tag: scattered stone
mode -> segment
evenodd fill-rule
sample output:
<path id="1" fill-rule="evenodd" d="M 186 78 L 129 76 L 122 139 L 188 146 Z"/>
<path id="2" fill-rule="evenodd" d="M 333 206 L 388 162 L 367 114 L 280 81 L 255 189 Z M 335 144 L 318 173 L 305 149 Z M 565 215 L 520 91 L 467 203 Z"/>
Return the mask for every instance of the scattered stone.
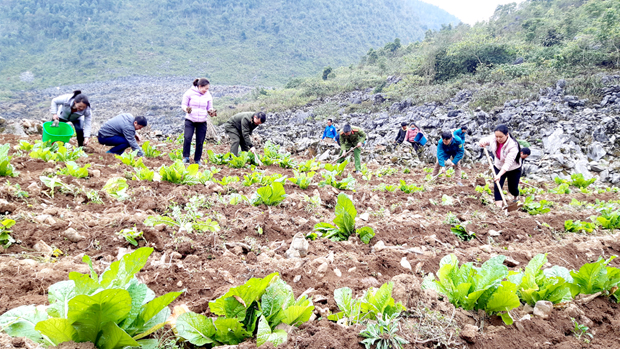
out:
<path id="1" fill-rule="evenodd" d="M 78 232 L 73 228 L 69 228 L 63 232 L 62 236 L 68 239 L 69 241 L 74 242 L 78 242 L 86 239 L 86 237 L 80 233 Z"/>
<path id="2" fill-rule="evenodd" d="M 513 257 L 506 257 L 505 261 L 504 259 L 504 264 L 509 267 L 515 267 L 519 265 L 520 263 L 512 258 Z"/>
<path id="3" fill-rule="evenodd" d="M 367 212 L 365 212 L 363 213 L 358 216 L 361 220 L 366 221 L 370 220 L 369 219 L 369 213 Z"/>
<path id="4" fill-rule="evenodd" d="M 317 269 L 316 271 L 319 276 L 322 277 L 324 276 L 328 269 L 328 263 L 322 263 Z"/>
<path id="5" fill-rule="evenodd" d="M 535 306 L 534 309 L 533 314 L 543 319 L 548 319 L 551 313 L 553 308 L 553 304 L 549 301 L 538 301 Z"/>
<path id="6" fill-rule="evenodd" d="M 294 283 L 296 283 L 300 281 L 302 276 L 300 275 L 296 275 L 293 280 Z"/>
<path id="7" fill-rule="evenodd" d="M 499 236 L 501 235 L 501 231 L 492 230 L 488 230 L 490 231 L 488 232 L 490 236 L 495 237 Z"/>
<path id="8" fill-rule="evenodd" d="M 474 344 L 476 341 L 477 334 L 479 330 L 477 326 L 470 324 L 466 324 L 463 328 L 463 329 L 460 333 L 460 337 L 469 343 Z"/>
<path id="9" fill-rule="evenodd" d="M 96 178 L 100 178 L 101 176 L 101 171 L 96 169 L 92 169 L 94 170 L 89 170 L 89 173 L 91 177 Z"/>
<path id="10" fill-rule="evenodd" d="M 47 255 L 51 255 L 53 251 L 53 249 L 43 241 L 41 239 L 40 241 L 36 243 L 33 247 L 37 252 L 39 252 L 43 253 Z"/>
<path id="11" fill-rule="evenodd" d="M 386 248 L 387 248 L 385 244 L 382 240 L 380 240 L 373 246 L 372 247 L 372 252 L 377 252 L 382 250 Z"/>
<path id="12" fill-rule="evenodd" d="M 534 308 L 528 304 L 525 304 L 523 307 L 523 311 L 527 314 L 533 314 L 534 310 Z"/>
<path id="13" fill-rule="evenodd" d="M 406 257 L 403 257 L 400 262 L 400 265 L 404 268 L 409 269 L 407 270 L 413 271 L 411 264 L 409 262 Z"/>
<path id="14" fill-rule="evenodd" d="M 336 268 L 333 270 L 335 274 L 337 277 L 341 277 L 342 276 L 342 272 L 338 269 Z"/>

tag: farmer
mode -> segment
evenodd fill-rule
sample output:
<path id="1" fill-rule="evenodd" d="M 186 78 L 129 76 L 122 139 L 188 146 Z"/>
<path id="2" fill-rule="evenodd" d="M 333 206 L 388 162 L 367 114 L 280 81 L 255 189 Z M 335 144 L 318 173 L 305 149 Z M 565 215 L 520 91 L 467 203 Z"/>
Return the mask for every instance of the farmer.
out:
<path id="1" fill-rule="evenodd" d="M 464 125 L 459 128 L 454 130 L 453 133 L 453 135 L 459 137 L 463 142 L 463 144 L 465 144 L 468 127 L 465 125 Z"/>
<path id="2" fill-rule="evenodd" d="M 446 166 L 453 166 L 455 170 L 455 177 L 459 186 L 463 185 L 461 181 L 461 166 L 460 161 L 464 154 L 464 150 L 463 141 L 458 137 L 449 132 L 442 132 L 442 141 L 439 142 L 437 146 L 437 161 L 433 171 L 432 176 L 436 176 Z M 450 160 L 451 156 L 453 160 Z"/>
<path id="3" fill-rule="evenodd" d="M 141 140 L 140 136 L 135 132 L 147 126 L 147 119 L 142 116 L 135 117 L 131 114 L 127 113 L 123 113 L 107 121 L 100 129 L 98 135 L 98 140 L 100 144 L 114 147 L 106 152 L 121 155 L 127 147 L 131 147 L 133 151 L 138 150 L 137 156 L 143 156 L 144 154 L 141 148 L 137 143 Z"/>
<path id="4" fill-rule="evenodd" d="M 238 156 L 238 148 L 241 147 L 242 151 L 250 151 L 255 152 L 255 149 L 252 143 L 251 136 L 253 130 L 266 121 L 266 114 L 263 112 L 252 113 L 254 112 L 243 112 L 235 115 L 223 125 L 224 129 L 229 137 L 231 144 L 230 152 L 237 156 Z"/>
<path id="5" fill-rule="evenodd" d="M 520 154 L 521 162 L 521 166 L 522 170 L 521 173 L 521 177 L 525 177 L 529 171 L 527 171 L 528 168 L 525 167 L 525 159 L 526 159 L 531 155 L 531 151 L 529 148 L 525 147 L 526 148 L 522 148 Z"/>
<path id="6" fill-rule="evenodd" d="M 190 161 L 190 151 L 192 139 L 195 131 L 196 135 L 196 147 L 194 157 L 195 164 L 203 165 L 201 159 L 207 128 L 208 118 L 217 115 L 215 109 L 213 109 L 213 99 L 209 91 L 210 83 L 206 78 L 201 78 L 193 80 L 193 86 L 184 93 L 182 101 L 182 109 L 187 113 L 185 117 L 184 128 L 183 159 L 183 163 L 188 164 Z"/>
<path id="7" fill-rule="evenodd" d="M 495 182 L 494 191 L 495 202 L 498 207 L 502 207 L 502 198 L 500 192 L 506 179 L 508 180 L 508 190 L 514 197 L 513 202 L 517 202 L 519 194 L 519 183 L 521 175 L 522 161 L 523 160 L 520 145 L 514 137 L 509 132 L 507 125 L 498 125 L 495 129 L 493 134 L 480 140 L 479 145 L 481 147 L 490 146 L 491 152 L 495 155 L 494 166 L 495 175 L 494 182 Z"/>
<path id="8" fill-rule="evenodd" d="M 416 152 L 417 152 L 420 147 L 425 145 L 427 141 L 426 138 L 418 127 L 413 123 L 412 122 L 408 130 L 405 138 L 413 147 Z"/>
<path id="9" fill-rule="evenodd" d="M 363 129 L 346 124 L 342 130 L 339 134 L 340 138 L 341 156 L 343 155 L 351 149 L 353 149 L 355 166 L 355 171 L 357 174 L 361 173 L 361 167 L 360 158 L 361 148 L 366 139 L 366 135 Z M 343 163 L 346 157 L 343 157 L 338 160 L 338 163 Z"/>
<path id="10" fill-rule="evenodd" d="M 333 123 L 332 119 L 328 119 L 327 121 L 327 125 L 322 136 L 322 141 L 326 138 L 334 142 L 336 142 L 337 132 L 336 128 L 334 127 L 332 123 Z"/>
<path id="11" fill-rule="evenodd" d="M 87 96 L 76 90 L 71 94 L 67 94 L 56 97 L 52 100 L 51 105 L 52 120 L 66 123 L 71 122 L 75 129 L 78 146 L 85 146 L 89 144 L 89 139 L 91 136 L 91 130 L 92 116 L 90 104 Z"/>
<path id="12" fill-rule="evenodd" d="M 405 137 L 408 132 L 407 130 L 408 126 L 406 122 L 402 122 L 399 130 L 393 143 L 400 144 L 405 140 Z"/>

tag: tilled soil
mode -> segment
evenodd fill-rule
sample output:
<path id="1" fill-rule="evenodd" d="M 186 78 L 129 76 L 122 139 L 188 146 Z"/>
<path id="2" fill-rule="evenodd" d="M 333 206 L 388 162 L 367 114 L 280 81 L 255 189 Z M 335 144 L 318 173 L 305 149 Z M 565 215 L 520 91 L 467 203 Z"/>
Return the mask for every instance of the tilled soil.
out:
<path id="1" fill-rule="evenodd" d="M 532 216 L 521 210 L 506 216 L 492 204 L 484 205 L 474 187 L 485 180 L 476 176 L 486 170 L 481 164 L 465 170 L 469 177 L 462 187 L 455 186 L 453 178 L 443 178 L 420 193 L 384 192 L 373 190 L 379 183 L 398 184 L 401 179 L 410 184 L 424 184 L 425 171 L 415 167 L 406 175 L 402 168 L 393 175 L 366 181 L 356 174 L 356 192 L 348 192 L 358 209 L 358 226 L 370 225 L 377 234 L 368 246 L 355 237 L 343 243 L 322 239 L 311 241 L 307 258 L 287 259 L 285 253 L 296 233 L 309 233 L 317 222 L 332 222 L 338 191 L 330 187 L 318 188 L 315 184 L 305 191 L 287 181 L 285 187 L 288 197 L 282 205 L 275 207 L 228 204 L 228 199 L 217 199 L 228 192 L 218 185 L 183 186 L 164 182 L 129 181 L 131 200 L 119 202 L 102 194 L 104 205 L 88 203 L 86 197 L 57 193 L 52 198 L 38 177 L 64 165 L 44 162 L 12 150 L 12 163 L 20 173 L 19 177 L 6 179 L 30 193 L 27 199 L 16 198 L 7 184 L 0 188 L 0 210 L 16 221 L 12 235 L 18 242 L 0 254 L 0 313 L 25 304 L 46 304 L 48 286 L 65 279 L 70 271 L 89 272 L 80 259 L 87 253 L 99 273 L 126 249 L 134 247 L 116 234 L 122 229 L 136 227 L 145 233 L 140 245 L 155 248 L 147 266 L 136 276 L 158 294 L 186 289 L 173 305 L 186 304 L 192 311 L 209 315 L 208 302 L 252 277 L 262 277 L 277 271 L 298 295 L 308 291 L 315 301 L 317 320 L 305 324 L 291 334 L 285 348 L 363 348 L 357 335 L 363 327 L 344 327 L 325 319 L 326 314 L 338 311 L 333 295 L 336 288 L 350 287 L 355 295 L 389 281 L 395 281 L 394 297 L 409 308 L 422 306 L 446 318 L 454 318 L 459 328 L 471 323 L 481 329 L 470 343 L 461 339 L 456 330 L 449 341 L 441 341 L 405 325 L 417 319 L 414 315 L 401 325 L 401 334 L 411 342 L 406 348 L 456 347 L 461 348 L 619 348 L 620 314 L 617 304 L 602 296 L 589 303 L 555 308 L 548 320 L 533 317 L 506 327 L 499 318 L 457 309 L 433 292 L 421 290 L 420 284 L 425 274 L 437 271 L 441 257 L 454 252 L 461 262 L 481 263 L 498 253 L 510 257 L 517 263 L 510 270 L 522 269 L 537 253 L 548 253 L 548 263 L 574 269 L 601 256 L 607 258 L 620 252 L 619 236 L 600 232 L 588 235 L 563 233 L 565 219 L 586 220 L 596 212 L 568 206 L 572 199 L 588 202 L 618 199 L 618 194 L 545 194 L 536 198 L 554 201 L 556 205 L 550 213 Z M 223 229 L 217 233 L 195 234 L 180 233 L 170 227 L 147 227 L 142 223 L 150 215 L 164 214 L 173 204 L 185 204 L 193 195 L 206 195 L 213 206 L 204 210 L 205 217 L 217 220 Z M 89 157 L 76 161 L 99 171 L 100 176 L 83 179 L 61 176 L 63 181 L 99 191 L 110 177 L 123 176 L 131 170 L 97 143 L 86 149 Z M 468 223 L 467 229 L 476 233 L 476 238 L 466 242 L 459 240 L 443 222 L 449 211 Z M 590 345 L 575 338 L 571 318 L 588 325 L 593 336 Z M 248 175 L 252 171 L 218 166 L 221 170 L 214 178 Z M 239 182 L 229 186 L 229 191 L 251 196 L 259 186 L 245 187 Z M 173 162 L 165 155 L 157 159 L 143 159 L 150 169 Z M 69 241 L 62 233 L 72 227 L 86 238 L 76 242 Z M 264 168 L 266 175 L 278 173 L 292 177 L 292 170 L 271 166 Z M 1 336 L 0 342 L 7 347 L 25 347 L 16 340 Z M 19 137 L 0 135 L 0 143 L 19 144 Z M 312 206 L 304 196 L 320 195 L 322 205 Z M 63 254 L 55 257 L 41 249 L 42 243 Z M 443 194 L 455 199 L 454 205 L 442 205 Z M 318 266 L 328 262 L 329 268 L 325 274 L 317 273 Z M 217 152 L 227 152 L 226 146 L 207 146 Z M 526 314 L 519 308 L 512 313 L 519 320 Z M 180 146 L 168 143 L 161 150 L 169 151 Z M 244 349 L 257 346 L 251 341 L 238 346 Z M 498 237 L 489 235 L 490 229 L 502 232 Z M 412 271 L 401 264 L 403 257 L 412 267 Z M 361 213 L 368 213 L 368 222 L 360 220 Z M 51 216 L 42 222 L 36 220 L 43 215 Z M 369 163 L 369 168 L 376 170 L 378 166 Z M 317 173 L 314 183 L 322 179 Z M 610 265 L 619 266 L 615 259 Z"/>

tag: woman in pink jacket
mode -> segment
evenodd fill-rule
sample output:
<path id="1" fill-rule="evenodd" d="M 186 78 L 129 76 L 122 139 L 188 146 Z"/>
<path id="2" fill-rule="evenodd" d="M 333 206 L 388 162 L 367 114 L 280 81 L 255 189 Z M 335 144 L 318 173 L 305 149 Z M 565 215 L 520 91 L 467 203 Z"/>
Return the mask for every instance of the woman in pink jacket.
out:
<path id="1" fill-rule="evenodd" d="M 213 100 L 209 91 L 210 83 L 206 78 L 202 78 L 193 80 L 193 87 L 186 91 L 183 96 L 182 104 L 182 108 L 186 113 L 184 133 L 183 156 L 183 163 L 190 163 L 190 151 L 192 139 L 195 131 L 196 135 L 196 147 L 194 157 L 194 162 L 202 166 L 201 158 L 207 129 L 207 121 L 208 117 L 215 116 L 217 112 L 213 108 Z"/>
<path id="2" fill-rule="evenodd" d="M 521 175 L 521 149 L 519 144 L 515 138 L 510 134 L 507 125 L 498 125 L 495 129 L 493 134 L 480 140 L 479 145 L 481 147 L 489 146 L 495 157 L 494 165 L 495 177 L 494 196 L 496 205 L 502 208 L 502 198 L 499 191 L 503 186 L 506 179 L 508 180 L 508 190 L 514 197 L 514 202 L 518 201 L 519 191 L 519 183 Z"/>

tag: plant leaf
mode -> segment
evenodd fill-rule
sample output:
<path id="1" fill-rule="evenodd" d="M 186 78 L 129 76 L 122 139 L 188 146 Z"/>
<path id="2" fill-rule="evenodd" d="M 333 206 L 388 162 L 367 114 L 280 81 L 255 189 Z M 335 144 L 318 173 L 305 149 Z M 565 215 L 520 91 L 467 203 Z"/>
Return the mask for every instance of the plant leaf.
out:
<path id="1" fill-rule="evenodd" d="M 48 319 L 48 314 L 43 310 L 32 305 L 25 305 L 10 310 L 0 316 L 0 330 L 4 330 L 9 335 L 13 337 L 25 337 L 37 342 L 41 343 L 43 339 L 40 333 L 34 329 L 38 322 Z"/>
<path id="2" fill-rule="evenodd" d="M 78 336 L 77 332 L 72 325 L 68 319 L 62 318 L 51 318 L 46 320 L 38 322 L 34 328 L 41 333 L 45 337 L 47 341 L 53 345 L 58 345 L 61 343 L 71 341 L 78 341 Z"/>
<path id="3" fill-rule="evenodd" d="M 186 312 L 179 316 L 176 322 L 176 328 L 178 335 L 196 346 L 201 346 L 212 343 L 216 343 L 214 339 L 216 329 L 213 323 L 213 320 L 202 315 L 191 312 Z"/>
<path id="4" fill-rule="evenodd" d="M 131 309 L 131 298 L 129 294 L 126 290 L 118 289 L 112 289 L 108 290 L 104 290 L 91 296 L 81 295 L 75 297 L 69 301 L 69 305 L 68 318 L 78 332 L 80 341 L 86 341 L 95 342 L 103 325 L 109 322 L 117 323 L 124 319 L 129 313 Z"/>
<path id="5" fill-rule="evenodd" d="M 261 316 L 259 320 L 258 326 L 257 339 L 257 346 L 259 347 L 267 342 L 273 343 L 274 348 L 283 343 L 287 340 L 287 335 L 286 331 L 282 330 L 278 330 L 272 331 L 267 321 L 264 316 Z"/>
<path id="6" fill-rule="evenodd" d="M 114 322 L 107 322 L 101 329 L 102 332 L 95 345 L 100 349 L 118 349 L 126 347 L 135 347 L 140 345 L 130 336 Z"/>

